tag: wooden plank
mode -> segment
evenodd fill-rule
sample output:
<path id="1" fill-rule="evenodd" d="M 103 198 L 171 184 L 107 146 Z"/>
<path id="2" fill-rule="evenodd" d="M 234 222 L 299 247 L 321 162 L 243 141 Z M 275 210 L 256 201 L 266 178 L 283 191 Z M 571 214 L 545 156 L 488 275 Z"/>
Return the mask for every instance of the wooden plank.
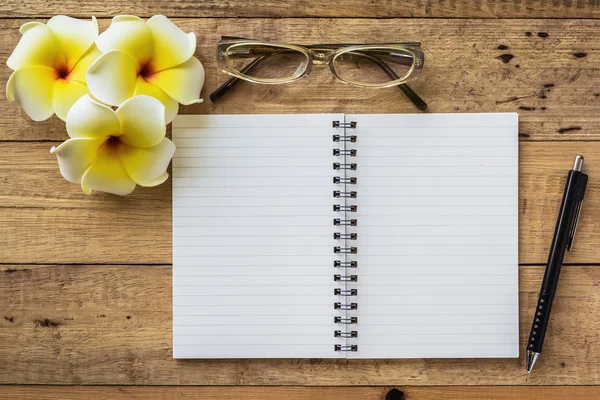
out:
<path id="1" fill-rule="evenodd" d="M 235 399 L 256 400 L 278 400 L 283 399 L 306 400 L 338 399 L 351 400 L 383 400 L 389 391 L 395 389 L 404 394 L 406 400 L 414 399 L 419 400 L 479 400 L 484 398 L 488 400 L 535 400 L 543 398 L 550 398 L 576 400 L 588 400 L 592 398 L 600 397 L 600 386 L 533 386 L 527 387 L 483 386 L 471 387 L 467 386 L 403 387 L 398 388 L 382 387 L 310 387 L 236 386 L 232 387 L 156 386 L 151 387 L 134 386 L 6 386 L 1 388 L 5 400 L 28 400 L 33 398 L 41 400 L 62 400 L 66 398 L 73 400 L 101 399 L 106 400 L 165 400 L 175 398 L 184 398 L 210 400 Z"/>
<path id="2" fill-rule="evenodd" d="M 315 359 L 301 360 L 282 359 L 258 360 L 172 360 L 171 268 L 167 266 L 106 266 L 90 265 L 72 266 L 6 265 L 0 269 L 0 347 L 0 384 L 67 384 L 88 385 L 105 384 L 128 385 L 299 385 L 313 386 L 386 385 L 523 385 L 525 380 L 524 359 L 488 359 L 334 360 Z M 529 381 L 529 385 L 600 385 L 600 307 L 600 266 L 566 266 L 563 270 L 543 353 Z M 524 346 L 535 307 L 544 268 L 527 266 L 520 268 L 520 343 Z"/>
<path id="3" fill-rule="evenodd" d="M 226 2 L 215 0 L 196 1 L 192 0 L 157 0 L 144 2 L 124 3 L 113 0 L 106 1 L 96 0 L 68 0 L 57 3 L 49 3 L 41 8 L 38 0 L 6 0 L 0 7 L 0 17 L 51 16 L 57 14 L 65 14 L 86 17 L 93 15 L 97 17 L 121 14 L 131 14 L 143 16 L 150 16 L 156 14 L 185 17 L 376 17 L 477 18 L 598 18 L 600 14 L 600 7 L 597 0 L 555 0 L 551 2 L 532 0 L 482 0 L 475 2 L 468 0 L 415 0 L 399 2 L 390 0 L 373 0 L 366 2 L 359 0 L 347 0 L 342 4 L 338 2 L 311 0 L 291 3 L 274 0 L 234 0 Z"/>
<path id="4" fill-rule="evenodd" d="M 52 143 L 5 143 L 0 143 L 0 180 L 3 184 L 0 190 L 0 240 L 3 248 L 0 254 L 0 263 L 104 263 L 171 264 L 171 180 L 157 188 L 137 188 L 131 196 L 119 197 L 104 194 L 84 195 L 78 185 L 68 183 L 60 176 L 55 157 L 48 152 Z M 593 177 L 600 175 L 600 142 L 554 142 L 522 142 L 520 154 L 520 263 L 545 263 L 564 184 L 564 179 L 576 153 L 581 152 L 586 156 L 585 170 Z M 597 245 L 600 241 L 600 182 L 590 179 L 574 250 L 567 254 L 567 263 L 600 263 L 600 256 Z"/>
<path id="5" fill-rule="evenodd" d="M 290 85 L 257 85 L 244 82 L 214 105 L 207 96 L 227 78 L 217 70 L 214 49 L 220 35 L 237 35 L 295 43 L 342 42 L 422 41 L 426 56 L 425 68 L 420 78 L 412 86 L 429 104 L 431 112 L 470 112 L 519 111 L 521 120 L 520 129 L 522 140 L 600 140 L 600 119 L 595 117 L 600 101 L 600 75 L 597 67 L 600 62 L 600 50 L 595 44 L 600 42 L 600 20 L 530 20 L 382 19 L 176 19 L 176 23 L 186 31 L 195 31 L 198 37 L 197 55 L 205 65 L 207 80 L 202 94 L 206 101 L 202 104 L 182 108 L 181 113 L 319 113 L 336 112 L 359 113 L 402 113 L 417 112 L 416 108 L 395 88 L 377 89 L 354 88 L 335 81 L 326 68 L 315 68 L 309 78 Z M 0 102 L 0 140 L 61 140 L 66 137 L 63 123 L 55 117 L 43 123 L 32 123 L 15 103 Z M 23 20 L 0 20 L 0 58 L 7 58 L 19 39 L 18 27 Z M 5 85 L 11 71 L 7 67 L 0 70 L 0 87 Z M 106 27 L 109 21 L 103 19 L 101 26 Z"/>

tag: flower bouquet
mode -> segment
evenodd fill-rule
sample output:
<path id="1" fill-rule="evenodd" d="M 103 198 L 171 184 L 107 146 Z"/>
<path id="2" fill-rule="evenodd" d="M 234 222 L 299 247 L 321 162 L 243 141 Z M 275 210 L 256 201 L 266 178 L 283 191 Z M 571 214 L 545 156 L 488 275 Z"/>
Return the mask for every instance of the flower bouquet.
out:
<path id="1" fill-rule="evenodd" d="M 136 186 L 157 186 L 169 178 L 166 170 L 175 150 L 174 144 L 166 137 L 166 127 L 177 115 L 180 104 L 186 105 L 202 102 L 199 97 L 204 81 L 204 70 L 200 61 L 193 56 L 196 48 L 196 37 L 194 33 L 185 33 L 163 15 L 157 15 L 146 21 L 134 16 L 116 16 L 106 31 L 100 34 L 96 18 L 86 21 L 63 16 L 52 17 L 47 23 L 29 22 L 21 27 L 22 38 L 6 63 L 13 71 L 7 83 L 7 98 L 18 103 L 33 121 L 45 120 L 55 115 L 66 123 L 66 130 L 70 138 L 59 146 L 52 147 L 51 152 L 57 156 L 61 173 L 66 180 L 81 184 L 83 192 L 89 195 L 94 190 L 123 195 L 131 193 Z"/>

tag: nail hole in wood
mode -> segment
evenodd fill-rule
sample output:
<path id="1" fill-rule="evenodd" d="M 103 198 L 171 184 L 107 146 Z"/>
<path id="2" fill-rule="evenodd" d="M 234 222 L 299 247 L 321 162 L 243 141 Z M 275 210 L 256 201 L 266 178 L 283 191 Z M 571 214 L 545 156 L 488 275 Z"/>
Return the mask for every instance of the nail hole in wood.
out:
<path id="1" fill-rule="evenodd" d="M 385 400 L 405 400 L 404 394 L 403 392 L 399 390 L 394 388 L 395 389 L 391 389 L 387 394 L 386 393 Z"/>

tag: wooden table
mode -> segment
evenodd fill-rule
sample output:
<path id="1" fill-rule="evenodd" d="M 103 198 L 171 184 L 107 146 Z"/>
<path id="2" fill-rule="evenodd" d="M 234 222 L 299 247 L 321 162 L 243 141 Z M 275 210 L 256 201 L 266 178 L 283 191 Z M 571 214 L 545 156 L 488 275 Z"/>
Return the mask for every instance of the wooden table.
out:
<path id="1" fill-rule="evenodd" d="M 84 18 L 95 15 L 104 29 L 114 14 L 131 13 L 146 17 L 163 12 L 186 31 L 196 31 L 198 41 L 197 55 L 206 67 L 205 104 L 182 108 L 182 113 L 408 113 L 417 111 L 397 90 L 356 89 L 334 81 L 324 69 L 315 69 L 310 77 L 297 84 L 277 86 L 242 85 L 216 105 L 206 98 L 225 78 L 216 68 L 214 49 L 219 36 L 229 34 L 295 43 L 421 41 L 426 54 L 425 70 L 413 88 L 429 102 L 431 112 L 470 112 L 517 111 L 520 115 L 520 268 L 521 344 L 525 344 L 567 170 L 577 152 L 584 153 L 590 181 L 574 251 L 567 256 L 544 351 L 529 384 L 525 386 L 524 359 L 464 360 L 172 360 L 171 346 L 171 181 L 157 188 L 139 188 L 125 199 L 99 193 L 87 198 L 78 186 L 64 182 L 49 148 L 67 138 L 63 123 L 56 118 L 34 124 L 16 104 L 0 101 L 0 385 L 0 398 L 101 399 L 165 399 L 170 398 L 217 399 L 381 399 L 392 386 L 404 391 L 407 399 L 531 399 L 541 397 L 580 399 L 600 398 L 600 347 L 600 79 L 600 20 L 598 1 L 470 0 L 411 0 L 403 3 L 387 0 L 329 2 L 314 0 L 291 2 L 272 0 L 162 0 L 144 1 L 94 0 L 77 1 L 4 0 L 0 8 L 0 55 L 5 61 L 19 39 L 18 27 L 28 20 L 63 13 Z M 11 71 L 3 66 L 0 77 L 3 88 Z"/>

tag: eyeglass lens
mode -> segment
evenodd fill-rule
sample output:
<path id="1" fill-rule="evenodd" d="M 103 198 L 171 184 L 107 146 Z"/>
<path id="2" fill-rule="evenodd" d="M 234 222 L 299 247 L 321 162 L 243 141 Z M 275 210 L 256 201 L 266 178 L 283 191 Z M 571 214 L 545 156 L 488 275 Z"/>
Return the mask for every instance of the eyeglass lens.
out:
<path id="1" fill-rule="evenodd" d="M 407 78 L 413 64 L 414 59 L 413 54 L 403 50 L 379 48 L 381 49 L 375 49 L 348 51 L 335 58 L 334 63 L 334 68 L 339 76 L 343 79 L 351 83 L 383 85 L 398 80 Z"/>
<path id="2" fill-rule="evenodd" d="M 305 71 L 309 60 L 306 54 L 296 50 L 283 47 L 249 44 L 232 46 L 227 49 L 227 56 L 230 67 L 240 73 L 250 63 L 257 58 L 261 57 L 260 62 L 255 65 L 250 71 L 246 71 L 246 75 L 259 79 L 266 79 L 283 80 L 292 79 L 300 75 Z"/>

